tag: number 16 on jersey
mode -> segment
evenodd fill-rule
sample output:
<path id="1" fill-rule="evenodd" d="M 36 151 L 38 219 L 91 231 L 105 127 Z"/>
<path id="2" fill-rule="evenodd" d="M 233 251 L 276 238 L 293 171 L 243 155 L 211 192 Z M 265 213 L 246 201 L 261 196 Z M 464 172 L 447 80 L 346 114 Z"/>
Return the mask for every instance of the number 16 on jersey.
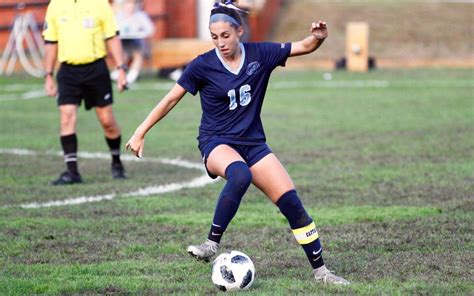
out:
<path id="1" fill-rule="evenodd" d="M 251 89 L 250 85 L 247 84 L 240 87 L 239 92 L 240 106 L 245 106 L 249 104 L 251 100 L 251 92 L 250 94 Z M 229 110 L 233 110 L 237 108 L 238 104 L 237 105 L 236 91 L 235 89 L 231 89 L 227 93 L 230 99 Z"/>

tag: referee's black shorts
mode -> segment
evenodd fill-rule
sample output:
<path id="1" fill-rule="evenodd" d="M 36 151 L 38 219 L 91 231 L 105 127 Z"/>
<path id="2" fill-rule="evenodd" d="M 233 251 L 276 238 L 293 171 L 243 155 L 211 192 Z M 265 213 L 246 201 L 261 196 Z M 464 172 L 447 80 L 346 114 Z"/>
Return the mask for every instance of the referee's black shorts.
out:
<path id="1" fill-rule="evenodd" d="M 74 104 L 80 106 L 83 98 L 85 105 L 85 109 L 88 110 L 94 107 L 103 107 L 113 103 L 113 95 L 111 81 L 109 71 L 104 58 L 91 63 L 82 65 L 74 65 L 62 63 L 59 69 L 57 77 L 58 85 L 58 97 L 57 101 L 58 105 Z"/>

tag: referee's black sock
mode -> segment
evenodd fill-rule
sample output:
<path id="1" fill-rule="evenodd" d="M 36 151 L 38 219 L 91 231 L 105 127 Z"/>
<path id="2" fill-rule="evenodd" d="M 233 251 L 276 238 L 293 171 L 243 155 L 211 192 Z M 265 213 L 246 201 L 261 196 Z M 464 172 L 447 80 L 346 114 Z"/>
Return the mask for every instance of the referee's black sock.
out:
<path id="1" fill-rule="evenodd" d="M 120 134 L 117 138 L 113 139 L 111 139 L 107 137 L 105 137 L 108 147 L 109 147 L 112 158 L 112 163 L 116 163 L 121 164 L 120 155 L 121 136 Z"/>
<path id="2" fill-rule="evenodd" d="M 67 166 L 68 171 L 75 175 L 79 175 L 77 164 L 77 157 L 78 143 L 77 139 L 76 134 L 70 134 L 72 135 L 60 136 L 60 140 L 63 151 L 64 156 L 64 160 Z"/>

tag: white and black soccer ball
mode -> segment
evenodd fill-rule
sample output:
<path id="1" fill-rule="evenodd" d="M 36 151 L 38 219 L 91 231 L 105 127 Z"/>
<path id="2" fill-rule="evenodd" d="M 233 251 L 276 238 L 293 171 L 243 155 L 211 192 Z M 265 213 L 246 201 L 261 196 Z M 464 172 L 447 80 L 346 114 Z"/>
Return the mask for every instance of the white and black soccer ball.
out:
<path id="1" fill-rule="evenodd" d="M 255 277 L 255 268 L 253 263 L 249 256 L 236 250 L 220 254 L 212 263 L 212 281 L 221 291 L 233 291 L 247 289 L 252 285 Z"/>

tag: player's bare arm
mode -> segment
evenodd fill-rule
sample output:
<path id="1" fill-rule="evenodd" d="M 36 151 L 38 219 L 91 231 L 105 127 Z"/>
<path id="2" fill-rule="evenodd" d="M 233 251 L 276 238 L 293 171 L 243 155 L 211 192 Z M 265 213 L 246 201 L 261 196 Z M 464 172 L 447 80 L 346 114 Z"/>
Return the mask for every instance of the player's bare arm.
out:
<path id="1" fill-rule="evenodd" d="M 300 41 L 294 42 L 293 41 L 291 51 L 290 53 L 290 57 L 308 54 L 314 51 L 320 47 L 328 35 L 328 31 L 326 22 L 322 21 L 317 21 L 319 22 L 312 23 L 310 33 L 311 31 L 311 35 Z"/>
<path id="2" fill-rule="evenodd" d="M 49 96 L 55 97 L 57 93 L 57 88 L 54 79 L 54 72 L 55 64 L 57 57 L 58 47 L 57 43 L 46 43 L 45 48 L 45 59 L 44 57 L 45 65 L 45 82 L 44 86 L 46 94 Z"/>
<path id="3" fill-rule="evenodd" d="M 174 86 L 168 93 L 154 108 L 136 130 L 135 132 L 129 140 L 126 145 L 126 149 L 131 151 L 134 155 L 138 157 L 142 157 L 143 153 L 144 145 L 144 138 L 147 132 L 157 123 L 168 114 L 181 99 L 186 93 L 186 90 L 179 85 L 180 84 L 175 84 Z"/>
<path id="4" fill-rule="evenodd" d="M 107 47 L 113 58 L 115 63 L 117 66 L 119 75 L 117 81 L 117 87 L 119 91 L 120 92 L 121 92 L 126 89 L 127 85 L 126 74 L 126 68 L 122 66 L 124 65 L 122 54 L 122 47 L 120 39 L 118 35 L 113 37 L 106 40 Z"/>

